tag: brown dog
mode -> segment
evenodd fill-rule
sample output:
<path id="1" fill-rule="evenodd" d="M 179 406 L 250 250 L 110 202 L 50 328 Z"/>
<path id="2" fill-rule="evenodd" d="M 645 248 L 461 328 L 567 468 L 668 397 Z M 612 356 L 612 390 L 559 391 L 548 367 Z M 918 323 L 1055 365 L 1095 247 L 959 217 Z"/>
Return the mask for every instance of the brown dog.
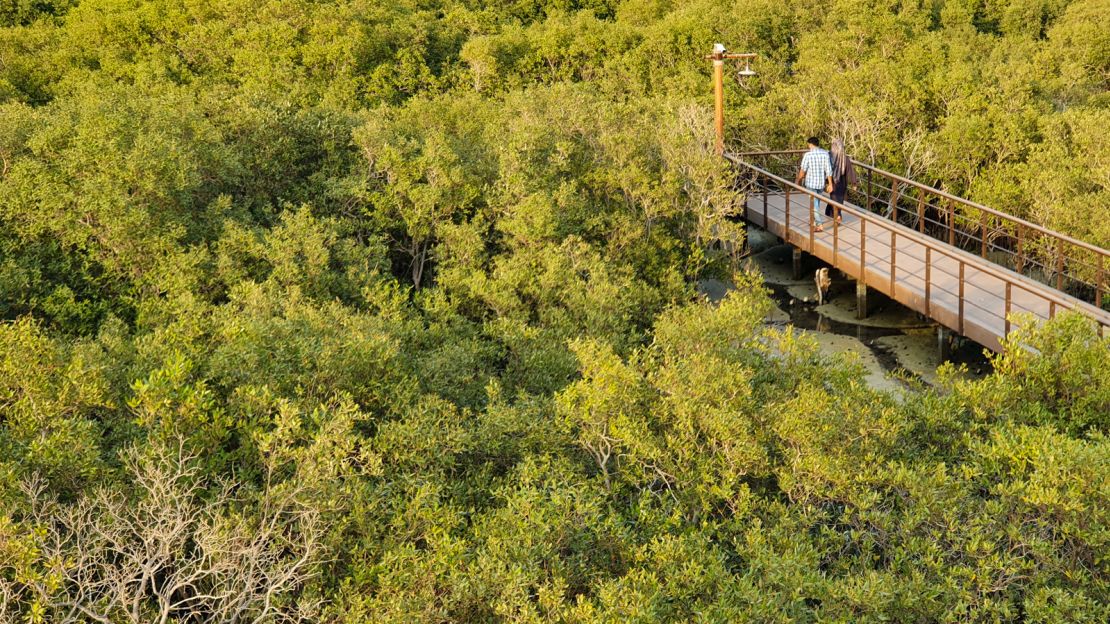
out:
<path id="1" fill-rule="evenodd" d="M 815 282 L 817 293 L 818 304 L 823 305 L 825 297 L 831 284 L 831 280 L 828 268 L 819 268 L 815 274 Z"/>

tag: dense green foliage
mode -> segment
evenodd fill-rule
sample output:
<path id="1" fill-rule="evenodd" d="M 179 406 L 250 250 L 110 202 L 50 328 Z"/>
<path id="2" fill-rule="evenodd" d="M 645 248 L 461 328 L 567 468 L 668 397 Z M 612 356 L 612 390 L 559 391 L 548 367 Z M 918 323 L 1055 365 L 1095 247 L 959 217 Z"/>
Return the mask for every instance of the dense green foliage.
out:
<path id="1" fill-rule="evenodd" d="M 655 622 L 1108 621 L 1110 606 L 1110 343 L 1076 315 L 1020 332 L 983 381 L 948 374 L 941 385 L 894 397 L 869 389 L 851 357 L 823 358 L 806 338 L 763 327 L 769 302 L 754 276 L 736 272 L 739 289 L 715 307 L 694 296 L 695 279 L 736 269 L 705 243 L 742 238 L 726 166 L 712 155 L 705 55 L 714 40 L 761 53 L 758 80 L 729 92 L 730 134 L 748 146 L 793 147 L 808 133 L 844 136 L 855 153 L 1105 246 L 1110 243 L 1110 2 L 1106 0 L 842 0 L 824 4 L 776 0 L 396 0 L 4 0 L 0 14 L 0 621 Z"/>

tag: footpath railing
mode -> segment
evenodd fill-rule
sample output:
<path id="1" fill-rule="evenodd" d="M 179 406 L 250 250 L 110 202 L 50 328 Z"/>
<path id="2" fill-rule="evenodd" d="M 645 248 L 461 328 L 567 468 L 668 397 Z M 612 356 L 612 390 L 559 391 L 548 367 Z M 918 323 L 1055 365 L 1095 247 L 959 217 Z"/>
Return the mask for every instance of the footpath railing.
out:
<path id="1" fill-rule="evenodd" d="M 1107 273 L 1110 268 L 1110 251 L 1011 215 L 953 195 L 865 163 L 853 160 L 859 183 L 846 197 L 848 202 L 915 230 L 922 234 L 979 256 L 991 262 L 1103 309 L 1110 306 L 1110 284 Z M 771 173 L 793 180 L 803 150 L 740 153 L 734 156 Z"/>
<path id="2" fill-rule="evenodd" d="M 913 211 L 913 221 L 906 224 L 897 186 L 884 195 L 875 191 L 883 189 L 875 182 L 879 170 L 857 164 L 872 175 L 871 183 L 864 182 L 858 192 L 865 198 L 861 206 L 833 201 L 792 182 L 794 175 L 784 176 L 754 163 L 753 159 L 796 152 L 725 155 L 735 165 L 756 206 L 747 210 L 762 215 L 764 226 L 770 222 L 770 196 L 781 195 L 785 198 L 784 238 L 792 244 L 823 258 L 887 295 L 996 350 L 1000 340 L 1012 331 L 1012 313 L 1046 310 L 1048 319 L 1063 310 L 1078 310 L 1095 319 L 1101 336 L 1110 325 L 1110 314 L 1052 287 L 1011 271 L 986 258 L 987 252 L 974 253 L 948 241 L 980 240 L 960 225 L 968 221 L 952 209 L 941 213 L 944 219 L 931 218 L 926 208 Z M 924 247 L 923 276 L 913 275 L 914 285 L 920 285 L 924 296 L 906 296 L 905 283 L 900 291 L 899 280 L 912 278 L 899 268 L 899 249 Z M 982 306 L 982 297 L 969 296 L 968 268 L 978 276 L 986 275 L 1004 285 L 997 306 Z M 1072 240 L 1020 220 L 1008 218 L 1007 222 L 1018 222 L 1026 230 L 1020 238 L 1025 266 L 1035 265 L 1030 257 L 1028 233 L 1035 232 L 1047 240 Z M 821 233 L 816 229 L 812 209 L 817 198 L 833 207 L 831 237 L 827 228 Z M 868 255 L 868 240 L 873 241 L 882 236 L 885 258 Z M 800 240 L 793 228 L 799 221 L 798 209 L 807 215 Z M 916 199 L 927 206 L 926 194 L 934 190 L 916 185 L 921 192 Z M 1105 255 L 1103 250 L 1075 241 L 1077 247 Z M 841 231 L 851 227 L 851 242 L 845 241 Z M 974 331 L 969 332 L 968 319 L 972 315 L 976 317 Z M 944 276 L 936 276 L 940 264 L 948 265 Z M 955 291 L 943 290 L 955 280 Z M 995 212 L 991 216 L 1000 218 L 1009 216 Z M 885 171 L 881 179 L 893 179 Z M 1064 268 L 1070 266 L 1065 255 Z M 946 308 L 941 310 L 941 297 Z"/>

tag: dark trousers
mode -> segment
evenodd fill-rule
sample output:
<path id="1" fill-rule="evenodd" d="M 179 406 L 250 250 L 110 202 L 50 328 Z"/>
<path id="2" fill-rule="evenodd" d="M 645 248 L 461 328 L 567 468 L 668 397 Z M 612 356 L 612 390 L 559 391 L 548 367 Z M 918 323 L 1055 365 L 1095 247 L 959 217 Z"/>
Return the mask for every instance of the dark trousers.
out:
<path id="1" fill-rule="evenodd" d="M 830 193 L 830 197 L 834 202 L 843 203 L 845 199 L 848 187 L 847 176 L 841 176 L 839 180 L 834 180 L 832 192 Z M 832 217 L 834 213 L 834 207 L 826 202 L 825 207 L 825 212 L 826 216 Z"/>

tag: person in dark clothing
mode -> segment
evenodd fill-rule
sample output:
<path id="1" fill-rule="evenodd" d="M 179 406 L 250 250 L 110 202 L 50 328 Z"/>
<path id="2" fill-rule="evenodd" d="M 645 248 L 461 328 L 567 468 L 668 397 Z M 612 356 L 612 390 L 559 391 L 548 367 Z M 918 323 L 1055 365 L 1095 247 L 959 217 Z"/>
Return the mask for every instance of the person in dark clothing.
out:
<path id="1" fill-rule="evenodd" d="M 846 153 L 842 139 L 835 139 L 832 143 L 830 153 L 832 172 L 832 189 L 830 196 L 833 201 L 843 203 L 849 186 L 855 187 L 858 182 L 854 166 Z M 833 206 L 826 204 L 825 211 L 827 216 L 832 217 L 834 213 Z"/>

